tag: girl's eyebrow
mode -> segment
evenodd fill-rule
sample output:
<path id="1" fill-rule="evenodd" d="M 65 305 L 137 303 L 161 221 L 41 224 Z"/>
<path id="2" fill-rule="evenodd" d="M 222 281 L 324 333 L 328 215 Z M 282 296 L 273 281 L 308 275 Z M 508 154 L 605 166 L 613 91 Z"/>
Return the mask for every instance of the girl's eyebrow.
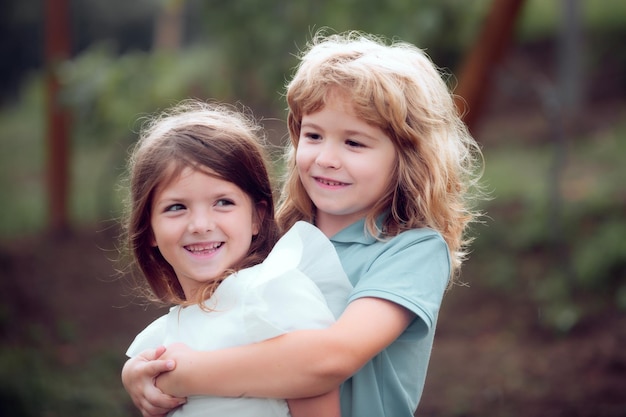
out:
<path id="1" fill-rule="evenodd" d="M 163 198 L 155 199 L 153 202 L 154 206 L 168 205 L 174 203 L 182 203 L 182 204 L 186 203 L 186 200 L 182 198 L 178 198 L 177 196 L 166 196 Z"/>

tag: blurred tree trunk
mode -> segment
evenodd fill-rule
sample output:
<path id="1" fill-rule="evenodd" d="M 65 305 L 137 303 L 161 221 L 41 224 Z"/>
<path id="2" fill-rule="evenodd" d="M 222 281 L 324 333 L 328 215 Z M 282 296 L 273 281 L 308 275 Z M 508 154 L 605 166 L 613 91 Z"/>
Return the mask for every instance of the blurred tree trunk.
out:
<path id="1" fill-rule="evenodd" d="M 584 98 L 584 90 L 582 73 L 581 58 L 584 46 L 581 40 L 581 6 L 579 0 L 562 0 L 562 18 L 561 25 L 559 53 L 559 98 L 561 103 L 563 120 L 567 131 L 579 118 L 583 104 Z"/>
<path id="2" fill-rule="evenodd" d="M 470 130 L 474 129 L 483 112 L 484 105 L 489 94 L 492 75 L 497 65 L 501 60 L 513 37 L 515 27 L 515 23 L 524 0 L 493 0 L 482 30 L 466 56 L 459 72 L 459 83 L 456 91 L 457 99 L 457 105 L 464 115 L 464 120 Z"/>
<path id="3" fill-rule="evenodd" d="M 57 71 L 59 63 L 68 58 L 70 54 L 69 13 L 68 0 L 45 0 L 45 30 L 44 55 L 46 66 L 47 144 L 47 188 L 49 208 L 49 229 L 55 235 L 62 235 L 69 231 L 68 211 L 69 167 L 69 111 L 60 101 L 59 95 L 60 87 Z"/>
<path id="4" fill-rule="evenodd" d="M 183 20 L 184 0 L 164 0 L 161 12 L 157 17 L 155 25 L 153 45 L 153 50 L 163 50 L 174 51 L 180 49 L 183 40 L 184 18 Z"/>

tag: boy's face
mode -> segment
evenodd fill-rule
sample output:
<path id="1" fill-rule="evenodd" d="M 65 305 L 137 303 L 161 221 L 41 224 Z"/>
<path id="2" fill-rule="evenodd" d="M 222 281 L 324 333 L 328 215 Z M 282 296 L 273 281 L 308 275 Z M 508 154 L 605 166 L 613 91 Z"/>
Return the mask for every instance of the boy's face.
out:
<path id="1" fill-rule="evenodd" d="M 296 163 L 301 182 L 317 209 L 316 224 L 326 235 L 330 236 L 365 216 L 382 197 L 386 191 L 392 176 L 397 159 L 395 147 L 389 137 L 379 128 L 371 125 L 356 117 L 348 97 L 341 94 L 332 94 L 324 108 L 319 111 L 303 116 L 299 141 L 296 153 Z"/>
<path id="2" fill-rule="evenodd" d="M 258 215 L 251 199 L 246 193 L 233 183 L 217 178 L 201 171 L 185 168 L 180 175 L 164 186 L 158 189 L 155 195 L 151 217 L 151 225 L 154 237 L 153 245 L 159 248 L 162 255 L 173 268 L 188 300 L 202 283 L 208 282 L 219 277 L 247 254 L 251 244 L 252 237 L 259 232 Z"/>

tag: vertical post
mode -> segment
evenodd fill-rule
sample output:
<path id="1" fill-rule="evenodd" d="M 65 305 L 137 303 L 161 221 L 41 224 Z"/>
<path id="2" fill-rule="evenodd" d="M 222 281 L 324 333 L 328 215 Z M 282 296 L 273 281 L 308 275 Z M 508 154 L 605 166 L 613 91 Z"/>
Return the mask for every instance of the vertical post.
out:
<path id="1" fill-rule="evenodd" d="M 63 234 L 69 230 L 68 211 L 67 207 L 69 183 L 69 112 L 59 100 L 60 85 L 57 72 L 58 64 L 70 55 L 68 0 L 45 0 L 45 20 L 44 41 L 46 70 L 46 82 L 47 164 L 46 187 L 49 207 L 49 229 L 54 234 Z"/>
<path id="2" fill-rule="evenodd" d="M 183 41 L 184 18 L 183 14 L 184 8 L 184 0 L 167 0 L 162 7 L 156 21 L 155 28 L 153 47 L 156 50 L 176 51 L 180 49 Z"/>
<path id="3" fill-rule="evenodd" d="M 474 128 L 482 113 L 489 92 L 492 74 L 495 66 L 499 63 L 513 36 L 516 20 L 524 0 L 493 0 L 482 30 L 464 61 L 459 73 L 459 83 L 456 92 L 457 98 L 457 105 L 464 113 L 464 120 L 470 130 Z"/>
<path id="4" fill-rule="evenodd" d="M 580 113 L 584 95 L 582 81 L 581 54 L 581 48 L 584 47 L 581 41 L 581 32 L 580 23 L 581 17 L 580 4 L 580 0 L 562 0 L 562 16 L 560 36 L 559 57 L 559 96 L 562 107 L 565 125 L 569 129 L 573 123 L 577 120 Z"/>

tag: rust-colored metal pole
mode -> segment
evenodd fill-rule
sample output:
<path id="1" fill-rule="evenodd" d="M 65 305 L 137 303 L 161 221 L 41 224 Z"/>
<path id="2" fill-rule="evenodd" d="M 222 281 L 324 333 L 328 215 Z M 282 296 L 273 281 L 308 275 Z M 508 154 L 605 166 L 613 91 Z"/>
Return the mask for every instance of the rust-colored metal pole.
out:
<path id="1" fill-rule="evenodd" d="M 68 211 L 69 167 L 69 112 L 59 100 L 60 85 L 57 72 L 58 64 L 70 56 L 69 15 L 68 0 L 45 0 L 45 47 L 46 79 L 47 165 L 46 187 L 49 207 L 49 227 L 51 232 L 55 234 L 63 234 L 69 230 Z"/>
<path id="2" fill-rule="evenodd" d="M 470 130 L 474 129 L 483 112 L 485 103 L 489 93 L 491 81 L 494 69 L 500 61 L 513 38 L 515 23 L 525 0 L 493 0 L 492 4 L 485 21 L 483 28 L 464 61 L 459 72 L 459 83 L 455 93 L 461 98 L 457 98 L 457 105 L 464 113 L 464 120 Z"/>

